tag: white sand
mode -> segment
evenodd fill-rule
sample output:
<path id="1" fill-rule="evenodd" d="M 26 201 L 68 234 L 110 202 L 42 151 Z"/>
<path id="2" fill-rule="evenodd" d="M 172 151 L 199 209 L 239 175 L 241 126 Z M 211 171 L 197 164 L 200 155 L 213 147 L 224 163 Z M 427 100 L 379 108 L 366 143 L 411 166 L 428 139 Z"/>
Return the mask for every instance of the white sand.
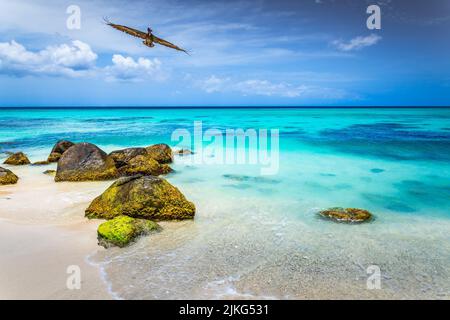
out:
<path id="1" fill-rule="evenodd" d="M 100 221 L 90 221 L 84 218 L 84 209 L 93 198 L 112 182 L 90 183 L 54 183 L 51 177 L 41 173 L 50 166 L 40 167 L 24 166 L 26 167 L 9 167 L 21 178 L 17 186 L 0 186 L 0 299 L 111 299 L 99 269 L 88 262 L 88 256 L 104 249 L 97 244 L 96 229 Z M 80 290 L 68 289 L 66 282 L 69 276 L 66 269 L 72 265 L 80 266 L 81 275 L 81 286 Z"/>

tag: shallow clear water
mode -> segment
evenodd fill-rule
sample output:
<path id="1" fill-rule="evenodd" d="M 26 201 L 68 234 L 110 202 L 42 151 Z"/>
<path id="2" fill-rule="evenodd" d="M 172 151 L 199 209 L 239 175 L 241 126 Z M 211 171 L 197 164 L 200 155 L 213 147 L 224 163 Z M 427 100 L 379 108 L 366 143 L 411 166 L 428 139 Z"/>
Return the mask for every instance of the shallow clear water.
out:
<path id="1" fill-rule="evenodd" d="M 202 121 L 204 129 L 280 129 L 280 153 L 278 174 L 261 177 L 259 165 L 213 165 L 192 163 L 192 157 L 177 157 L 173 166 L 176 172 L 166 177 L 198 206 L 195 221 L 162 223 L 164 231 L 142 239 L 126 249 L 110 249 L 89 258 L 100 265 L 116 296 L 126 298 L 370 298 L 450 298 L 450 109 L 427 109 L 176 109 L 4 110 L 0 110 L 0 152 L 21 150 L 29 154 L 32 160 L 43 160 L 56 140 L 67 139 L 76 142 L 87 141 L 97 144 L 106 151 L 133 146 L 145 146 L 162 141 L 173 145 L 170 134 L 176 129 L 184 128 L 193 131 L 193 121 Z M 374 213 L 376 219 L 371 223 L 356 225 L 337 224 L 317 218 L 316 210 L 337 206 L 366 208 Z M 382 275 L 381 290 L 367 290 L 367 268 L 371 265 L 379 265 Z"/>

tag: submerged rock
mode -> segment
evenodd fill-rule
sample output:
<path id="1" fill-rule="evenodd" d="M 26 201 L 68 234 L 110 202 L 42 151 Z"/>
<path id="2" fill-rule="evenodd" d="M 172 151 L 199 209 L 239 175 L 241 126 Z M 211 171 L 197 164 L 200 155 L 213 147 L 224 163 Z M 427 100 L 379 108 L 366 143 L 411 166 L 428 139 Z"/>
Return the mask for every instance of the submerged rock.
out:
<path id="1" fill-rule="evenodd" d="M 113 246 L 123 247 L 129 244 L 137 237 L 141 235 L 147 235 L 152 232 L 160 229 L 159 225 L 152 221 L 132 218 L 127 216 L 119 216 L 104 223 L 99 226 L 97 231 L 99 244 L 107 248 Z"/>
<path id="2" fill-rule="evenodd" d="M 155 220 L 175 220 L 190 219 L 194 218 L 195 212 L 195 207 L 193 203 L 189 202 L 179 190 L 164 179 L 153 176 L 147 176 L 138 175 L 134 176 L 120 178 L 115 182 L 101 195 L 95 199 L 85 211 L 87 218 L 94 218 L 111 219 L 120 215 L 125 215 L 136 218 L 141 218 Z"/>
<path id="3" fill-rule="evenodd" d="M 263 177 L 255 176 L 240 175 L 234 174 L 224 174 L 223 177 L 230 180 L 241 182 L 262 183 L 273 184 L 277 184 L 281 182 L 280 180 L 272 179 Z"/>
<path id="4" fill-rule="evenodd" d="M 48 159 L 49 162 L 57 162 L 61 157 L 68 149 L 74 145 L 75 144 L 71 142 L 66 140 L 61 140 L 56 143 L 52 149 Z"/>
<path id="5" fill-rule="evenodd" d="M 13 172 L 7 169 L 0 167 L 0 185 L 3 185 L 16 184 L 19 179 Z"/>
<path id="6" fill-rule="evenodd" d="M 320 211 L 319 214 L 322 217 L 337 221 L 337 222 L 358 223 L 364 222 L 368 221 L 372 219 L 372 215 L 369 211 L 361 209 L 353 208 L 345 208 L 335 207 L 337 208 L 332 208 L 325 210 Z"/>
<path id="7" fill-rule="evenodd" d="M 26 165 L 30 164 L 30 162 L 26 155 L 22 152 L 17 152 L 19 153 L 15 153 L 10 156 L 5 160 L 4 164 L 13 165 Z"/>
<path id="8" fill-rule="evenodd" d="M 69 148 L 62 156 L 58 162 L 57 171 L 55 178 L 55 181 L 85 181 L 106 180 L 116 178 L 118 174 L 114 160 L 110 157 L 102 150 L 93 144 L 87 143 L 79 143 Z"/>
<path id="9" fill-rule="evenodd" d="M 146 149 L 149 156 L 158 162 L 162 164 L 166 164 L 174 162 L 173 161 L 173 156 L 171 148 L 166 144 L 157 144 L 147 147 Z"/>

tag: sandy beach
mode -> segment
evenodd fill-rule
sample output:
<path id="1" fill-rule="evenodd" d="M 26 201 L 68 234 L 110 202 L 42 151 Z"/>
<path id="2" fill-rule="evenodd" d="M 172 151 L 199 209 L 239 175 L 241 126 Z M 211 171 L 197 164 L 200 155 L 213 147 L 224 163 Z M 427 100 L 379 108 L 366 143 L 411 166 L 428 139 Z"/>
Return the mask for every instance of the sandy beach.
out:
<path id="1" fill-rule="evenodd" d="M 90 221 L 84 218 L 84 194 L 91 192 L 92 188 L 85 184 L 79 185 L 78 197 L 71 197 L 72 201 L 68 201 L 65 197 L 59 196 L 57 189 L 63 192 L 68 186 L 52 183 L 52 178 L 41 173 L 48 168 L 27 166 L 13 168 L 21 177 L 19 184 L 12 186 L 3 186 L 0 195 L 1 206 L 0 213 L 0 232 L 1 236 L 0 247 L 0 299 L 111 299 L 99 269 L 87 260 L 90 255 L 104 249 L 97 244 L 96 229 L 101 220 Z M 67 269 L 71 265 L 79 266 L 81 273 L 81 289 L 69 290 L 66 284 L 68 276 Z"/>
<path id="2" fill-rule="evenodd" d="M 375 123 L 357 110 L 344 114 L 340 111 L 284 111 L 279 113 L 280 119 L 273 117 L 274 110 L 259 111 L 261 126 L 282 127 L 285 134 L 280 154 L 280 172 L 272 177 L 261 176 L 258 166 L 196 163 L 188 156 L 176 156 L 170 165 L 175 171 L 163 177 L 196 206 L 194 220 L 160 222 L 161 231 L 139 239 L 128 246 L 105 249 L 97 244 L 97 226 L 104 220 L 87 220 L 84 213 L 94 199 L 109 187 L 114 181 L 55 182 L 53 177 L 42 172 L 56 168 L 56 164 L 40 166 L 1 166 L 11 170 L 20 178 L 17 184 L 0 186 L 0 298 L 35 299 L 364 299 L 450 299 L 449 267 L 450 253 L 448 206 L 448 153 L 443 153 L 441 141 L 431 140 L 421 144 L 408 140 L 412 136 L 438 137 L 444 135 L 445 123 L 437 120 L 448 116 L 448 111 L 436 110 L 430 113 L 414 109 L 397 116 L 401 130 L 391 130 L 387 124 L 396 113 L 379 109 Z M 63 136 L 75 142 L 91 141 L 106 152 L 132 147 L 143 147 L 168 141 L 162 136 L 187 119 L 198 117 L 198 111 L 178 110 L 169 119 L 165 111 L 146 110 L 130 118 L 126 110 L 89 110 L 85 112 L 74 111 L 61 123 L 61 113 L 49 111 L 27 118 L 20 112 L 13 125 L 22 124 L 22 132 L 12 135 L 10 129 L 0 128 L 15 145 L 5 144 L 3 150 L 23 151 L 32 162 L 46 159 L 55 142 Z M 344 224 L 318 218 L 318 210 L 337 206 L 367 209 L 375 215 L 373 221 L 361 224 Z M 240 127 L 247 127 L 254 114 L 246 110 L 233 111 L 219 119 L 223 127 L 234 127 L 239 113 Z M 66 287 L 68 266 L 79 266 L 81 270 L 81 290 L 70 290 Z M 367 284 L 371 265 L 380 267 L 380 289 L 370 290 Z M 350 142 L 344 139 L 356 124 L 363 125 L 361 142 Z M 216 121 L 217 112 L 205 110 L 201 115 L 203 120 Z M 374 132 L 383 138 L 367 144 Z M 34 124 L 40 134 L 30 133 L 30 123 Z M 429 128 L 426 136 L 417 126 Z M 308 120 L 297 124 L 301 114 Z M 334 130 L 322 131 L 323 125 Z M 209 153 L 209 161 L 217 155 Z M 342 119 L 347 121 L 342 129 Z"/>

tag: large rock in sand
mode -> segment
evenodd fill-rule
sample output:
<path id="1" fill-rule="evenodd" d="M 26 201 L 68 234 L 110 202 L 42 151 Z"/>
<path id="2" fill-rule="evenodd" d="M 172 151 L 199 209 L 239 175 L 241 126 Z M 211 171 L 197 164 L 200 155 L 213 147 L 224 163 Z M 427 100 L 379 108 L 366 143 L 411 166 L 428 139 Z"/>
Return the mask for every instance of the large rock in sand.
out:
<path id="1" fill-rule="evenodd" d="M 71 147 L 63 154 L 58 163 L 55 181 L 85 181 L 106 180 L 116 178 L 118 174 L 117 170 L 115 166 L 114 160 L 98 147 L 89 143 L 79 143 Z"/>
<path id="2" fill-rule="evenodd" d="M 121 176 L 130 176 L 138 174 L 147 175 L 156 175 L 167 174 L 173 170 L 166 164 L 161 164 L 154 159 L 152 157 L 145 148 L 126 148 L 128 149 L 119 150 L 111 152 L 109 156 L 113 158 L 115 162 L 116 167 L 118 171 Z"/>
<path id="3" fill-rule="evenodd" d="M 157 145 L 153 145 L 146 148 L 147 152 L 151 158 L 162 164 L 172 163 L 173 159 L 173 155 L 172 150 L 167 144 L 155 144 Z"/>
<path id="4" fill-rule="evenodd" d="M 147 176 L 137 175 L 130 177 L 125 177 L 121 178 L 114 183 L 101 195 L 95 199 L 86 210 L 86 217 L 91 218 L 111 219 L 121 215 L 125 215 L 136 218 L 140 218 L 154 220 L 158 221 L 163 220 L 173 220 L 192 219 L 195 214 L 195 207 L 193 203 L 189 202 L 179 190 L 164 179 L 153 176 Z"/>
<path id="5" fill-rule="evenodd" d="M 3 185 L 16 184 L 19 178 L 11 171 L 7 169 L 0 167 L 0 185 Z"/>
<path id="6" fill-rule="evenodd" d="M 117 150 L 110 153 L 109 156 L 112 157 L 116 164 L 116 167 L 120 168 L 121 167 L 129 163 L 130 160 L 140 155 L 147 155 L 147 150 L 144 148 L 126 148 L 128 149 Z"/>
<path id="7" fill-rule="evenodd" d="M 49 162 L 57 162 L 61 157 L 68 149 L 74 145 L 75 144 L 71 142 L 66 140 L 59 140 L 54 146 L 47 160 Z"/>
<path id="8" fill-rule="evenodd" d="M 166 164 L 161 164 L 147 155 L 140 155 L 132 159 L 126 164 L 128 165 L 123 166 L 118 169 L 120 176 L 132 176 L 137 174 L 159 176 L 157 175 L 166 174 L 172 172 L 172 169 Z"/>
<path id="9" fill-rule="evenodd" d="M 23 152 L 17 152 L 19 153 L 15 153 L 10 156 L 5 160 L 4 164 L 13 165 L 27 165 L 31 163 L 27 157 Z"/>
<path id="10" fill-rule="evenodd" d="M 123 247 L 129 244 L 139 236 L 143 235 L 147 235 L 152 232 L 157 231 L 160 229 L 159 225 L 153 221 L 141 219 L 137 219 L 126 216 L 119 216 L 104 223 L 99 226 L 97 231 L 99 244 L 107 248 L 113 246 Z"/>

